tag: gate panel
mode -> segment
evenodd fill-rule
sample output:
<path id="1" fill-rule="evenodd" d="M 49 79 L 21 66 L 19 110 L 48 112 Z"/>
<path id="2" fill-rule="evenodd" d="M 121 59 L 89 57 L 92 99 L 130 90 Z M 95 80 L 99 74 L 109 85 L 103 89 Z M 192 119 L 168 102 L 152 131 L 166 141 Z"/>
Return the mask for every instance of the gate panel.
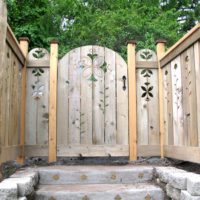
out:
<path id="1" fill-rule="evenodd" d="M 124 60 L 116 53 L 110 49 L 98 46 L 85 46 L 72 50 L 59 61 L 58 72 L 58 101 L 57 120 L 58 156 L 76 156 L 80 155 L 87 156 L 105 156 L 109 155 L 116 156 L 128 156 L 128 103 L 127 66 Z"/>

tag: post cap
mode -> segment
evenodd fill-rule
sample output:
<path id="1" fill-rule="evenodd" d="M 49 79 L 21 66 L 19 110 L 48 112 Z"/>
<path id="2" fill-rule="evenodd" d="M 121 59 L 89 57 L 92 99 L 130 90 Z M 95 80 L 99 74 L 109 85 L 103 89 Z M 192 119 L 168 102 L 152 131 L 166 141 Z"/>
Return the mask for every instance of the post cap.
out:
<path id="1" fill-rule="evenodd" d="M 25 41 L 29 42 L 29 38 L 27 37 L 21 37 L 20 36 L 19 41 Z"/>
<path id="2" fill-rule="evenodd" d="M 157 46 L 158 43 L 162 43 L 166 44 L 167 41 L 164 39 L 158 39 L 158 41 L 157 39 L 155 43 Z"/>
<path id="3" fill-rule="evenodd" d="M 59 44 L 59 41 L 57 40 L 52 40 L 51 39 L 50 44 Z"/>
<path id="4" fill-rule="evenodd" d="M 136 40 L 128 40 L 126 44 L 128 45 L 129 44 L 136 44 Z"/>

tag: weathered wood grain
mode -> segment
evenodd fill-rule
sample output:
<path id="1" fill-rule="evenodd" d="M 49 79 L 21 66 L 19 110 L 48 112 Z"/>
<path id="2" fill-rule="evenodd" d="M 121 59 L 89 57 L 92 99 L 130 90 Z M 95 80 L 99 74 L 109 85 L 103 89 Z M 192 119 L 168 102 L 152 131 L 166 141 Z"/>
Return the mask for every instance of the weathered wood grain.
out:
<path id="1" fill-rule="evenodd" d="M 200 146 L 200 42 L 198 42 L 194 44 L 194 56 L 195 68 L 195 72 L 196 88 L 196 99 L 197 105 L 196 103 L 197 107 L 197 121 L 198 137 L 198 146 Z"/>
<path id="2" fill-rule="evenodd" d="M 152 74 L 149 80 L 150 84 L 150 87 L 154 87 L 153 88 L 151 91 L 151 92 L 153 95 L 153 96 L 148 103 L 148 125 L 149 143 L 147 144 L 152 145 L 159 145 L 160 143 L 159 125 L 159 111 L 158 94 L 158 70 L 156 69 L 151 69 L 152 73 Z"/>
<path id="3" fill-rule="evenodd" d="M 172 95 L 173 113 L 173 125 L 174 141 L 174 145 L 183 145 L 184 141 L 184 128 L 183 109 L 183 105 L 182 84 L 181 69 L 180 56 L 179 56 L 171 62 L 171 66 L 172 82 Z"/>
<path id="4" fill-rule="evenodd" d="M 146 83 L 146 78 L 142 76 L 141 71 L 142 73 L 143 69 L 137 69 L 136 71 L 136 75 L 137 85 L 136 83 L 137 89 L 137 127 L 138 141 L 138 145 L 148 145 L 149 143 L 149 124 L 148 115 L 149 111 L 148 102 L 144 99 L 146 98 L 142 98 L 142 94 L 145 92 L 141 89 L 141 86 L 144 86 L 145 81 Z"/>
<path id="5" fill-rule="evenodd" d="M 167 66 L 166 66 L 162 69 L 163 79 L 163 91 L 164 109 L 164 118 L 165 136 L 165 145 L 173 145 L 174 142 L 173 129 L 172 108 L 172 91 L 171 66 L 169 63 Z"/>
<path id="6" fill-rule="evenodd" d="M 127 65 L 120 55 L 116 53 L 116 87 L 117 106 L 116 110 L 117 114 L 117 138 L 117 144 L 128 144 L 129 138 L 128 139 L 129 127 L 128 129 L 129 122 L 128 111 L 129 107 L 128 102 L 128 96 L 129 86 L 128 79 L 129 81 L 128 73 L 128 69 Z M 123 82 L 123 77 L 124 75 L 126 79 L 125 82 L 126 90 L 123 90 L 124 83 Z"/>
<path id="7" fill-rule="evenodd" d="M 80 144 L 80 73 L 76 73 L 78 72 L 78 65 L 80 61 L 80 48 L 73 49 L 75 50 L 70 51 L 69 58 L 69 103 L 69 143 L 72 144 Z"/>
<path id="8" fill-rule="evenodd" d="M 41 96 L 39 100 L 37 102 L 37 113 L 36 120 L 37 124 L 36 127 L 37 131 L 36 142 L 38 144 L 48 144 L 48 140 L 49 122 L 49 68 L 43 68 L 43 72 L 44 71 L 38 79 L 39 83 L 38 84 L 38 92 Z"/>
<path id="9" fill-rule="evenodd" d="M 92 82 L 87 79 L 89 79 L 88 75 L 93 73 L 92 72 L 92 67 L 89 67 L 92 63 L 88 56 L 92 51 L 92 46 L 83 46 L 85 47 L 81 47 L 81 57 L 79 65 L 77 69 L 78 70 L 81 77 L 80 99 L 81 103 L 80 114 L 80 143 L 83 144 L 92 144 L 93 126 L 92 121 L 93 123 L 93 113 L 92 115 L 93 109 L 93 100 L 92 96 L 93 94 L 92 87 Z M 83 68 L 80 67 L 82 66 Z"/>
<path id="10" fill-rule="evenodd" d="M 109 105 L 105 107 L 105 144 L 116 144 L 117 131 L 116 114 L 116 89 L 116 53 L 113 51 L 107 48 L 105 48 L 105 62 L 107 66 L 106 72 L 104 72 L 104 81 L 105 86 L 104 93 L 104 97 L 103 102 L 104 100 L 105 105 Z"/>
<path id="11" fill-rule="evenodd" d="M 58 100 L 57 111 L 57 124 L 58 122 L 57 131 L 57 141 L 58 145 L 63 144 L 68 144 L 69 140 L 68 123 L 68 117 L 69 109 L 68 105 L 69 101 L 68 95 L 69 91 L 69 84 L 70 84 L 68 75 L 69 65 L 69 54 L 67 54 L 59 61 L 58 68 L 58 95 L 57 102 Z"/>
<path id="12" fill-rule="evenodd" d="M 184 123 L 185 141 L 185 145 L 188 146 L 197 146 L 197 135 L 198 137 L 197 130 L 196 107 L 196 95 L 195 76 L 194 55 L 193 45 L 192 47 L 191 47 L 181 54 L 181 61 L 182 75 L 183 93 L 183 97 Z"/>

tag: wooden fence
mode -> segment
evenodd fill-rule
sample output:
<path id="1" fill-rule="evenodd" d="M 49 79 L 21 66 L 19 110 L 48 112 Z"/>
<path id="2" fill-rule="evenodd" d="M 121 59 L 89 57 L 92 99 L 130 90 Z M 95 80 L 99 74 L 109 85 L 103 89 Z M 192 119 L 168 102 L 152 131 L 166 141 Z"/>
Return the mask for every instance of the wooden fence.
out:
<path id="1" fill-rule="evenodd" d="M 164 127 L 165 131 L 164 146 L 164 153 L 166 157 L 174 158 L 194 162 L 200 163 L 200 93 L 200 24 L 198 24 L 182 38 L 171 48 L 167 51 L 165 55 L 161 58 L 160 63 L 162 69 L 163 85 L 164 116 Z"/>
<path id="2" fill-rule="evenodd" d="M 24 53 L 20 47 L 12 31 L 7 23 L 7 17 L 6 8 L 4 2 L 0 1 L 0 38 L 0 48 L 1 46 L 0 55 L 0 166 L 2 162 L 4 162 L 18 158 L 18 162 L 23 161 L 21 158 L 23 154 L 23 147 L 22 149 L 23 139 L 21 133 L 23 132 L 24 120 L 24 115 L 22 111 L 24 102 L 22 99 L 23 89 L 24 91 L 23 78 L 24 80 L 23 74 L 24 68 L 26 61 Z"/>
<path id="3" fill-rule="evenodd" d="M 200 93 L 200 24 L 197 25 L 168 51 L 164 54 L 164 41 L 157 41 L 157 55 L 152 51 L 148 49 L 141 50 L 135 54 L 135 41 L 128 41 L 128 64 L 115 52 L 107 48 L 96 46 L 79 47 L 67 53 L 62 59 L 58 61 L 58 44 L 55 40 L 51 42 L 50 54 L 46 49 L 40 48 L 33 49 L 28 54 L 28 38 L 21 38 L 19 45 L 7 22 L 7 15 L 4 2 L 0 1 L 0 96 L 0 163 L 17 158 L 17 162 L 23 162 L 25 156 L 49 156 L 49 161 L 55 161 L 57 156 L 129 156 L 131 160 L 137 159 L 137 156 L 162 156 L 200 163 L 200 107 L 199 103 Z"/>

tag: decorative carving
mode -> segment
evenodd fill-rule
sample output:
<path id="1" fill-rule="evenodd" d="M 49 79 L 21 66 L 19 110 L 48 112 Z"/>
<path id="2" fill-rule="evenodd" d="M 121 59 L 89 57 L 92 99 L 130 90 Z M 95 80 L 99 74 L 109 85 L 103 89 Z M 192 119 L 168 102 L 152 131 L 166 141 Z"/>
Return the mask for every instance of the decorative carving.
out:
<path id="1" fill-rule="evenodd" d="M 140 57 L 143 59 L 148 60 L 152 58 L 152 54 L 149 50 L 145 50 L 141 52 Z"/>
<path id="2" fill-rule="evenodd" d="M 179 88 L 178 86 L 178 82 L 179 80 L 176 74 L 175 72 L 174 77 L 175 83 L 174 81 L 175 93 L 174 94 L 176 98 L 175 100 L 175 104 L 177 104 L 177 109 L 179 109 L 182 103 L 182 88 Z M 177 70 L 178 66 L 176 63 L 174 66 L 174 70 Z"/>
<path id="3" fill-rule="evenodd" d="M 44 57 L 46 53 L 44 52 L 42 48 L 39 48 L 37 49 L 32 53 L 33 57 L 38 58 L 36 59 L 40 59 Z"/>
<path id="4" fill-rule="evenodd" d="M 145 69 L 141 71 L 141 75 L 143 75 L 143 77 L 147 78 L 147 80 L 144 84 L 144 86 L 141 86 L 141 89 L 144 91 L 141 97 L 143 98 L 146 97 L 145 100 L 148 101 L 150 100 L 150 97 L 153 98 L 152 89 L 153 91 L 153 86 L 150 85 L 149 79 L 153 73 L 152 70 L 148 69 Z"/>
<path id="5" fill-rule="evenodd" d="M 32 85 L 33 93 L 32 92 L 32 96 L 37 102 L 43 95 L 43 91 L 45 87 L 44 84 L 42 84 L 38 79 L 35 83 L 35 85 Z"/>
<path id="6" fill-rule="evenodd" d="M 154 51 L 153 51 L 149 49 L 142 49 L 138 51 L 136 55 L 136 61 L 147 61 L 145 62 L 152 61 L 157 61 L 157 57 Z"/>
<path id="7" fill-rule="evenodd" d="M 77 66 L 75 66 L 76 70 L 78 67 L 78 71 L 82 73 L 82 77 L 85 78 L 86 78 L 90 81 L 94 82 L 98 81 L 98 78 L 103 78 L 105 72 L 107 72 L 107 64 L 104 60 L 104 57 L 102 56 L 98 56 L 98 54 L 94 53 L 88 53 L 87 56 L 83 57 L 79 63 L 77 68 Z"/>
<path id="8" fill-rule="evenodd" d="M 44 70 L 41 68 L 35 68 L 32 70 L 32 74 L 35 74 L 33 75 L 37 77 L 40 76 L 44 73 Z"/>
<path id="9" fill-rule="evenodd" d="M 28 54 L 27 59 L 27 66 L 32 67 L 48 67 L 49 65 L 50 57 L 49 53 L 46 49 L 42 48 L 36 48 L 32 49 Z"/>

